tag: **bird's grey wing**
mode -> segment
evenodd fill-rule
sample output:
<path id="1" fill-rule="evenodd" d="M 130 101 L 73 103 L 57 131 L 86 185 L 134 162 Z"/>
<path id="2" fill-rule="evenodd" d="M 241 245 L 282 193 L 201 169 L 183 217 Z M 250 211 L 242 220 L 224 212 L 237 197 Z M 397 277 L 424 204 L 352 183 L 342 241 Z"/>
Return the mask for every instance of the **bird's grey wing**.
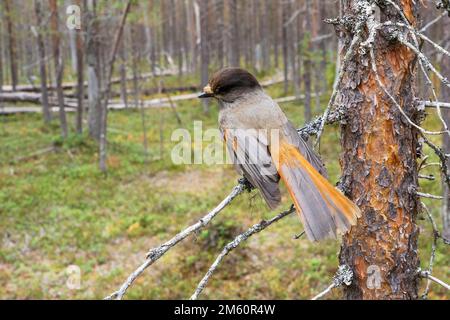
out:
<path id="1" fill-rule="evenodd" d="M 253 186 L 259 189 L 266 202 L 271 209 L 275 209 L 281 201 L 281 196 L 278 184 L 280 178 L 271 158 L 265 134 L 251 129 L 247 130 L 243 129 L 225 129 L 223 132 L 226 145 L 234 164 L 241 170 L 243 174 Z"/>
<path id="2" fill-rule="evenodd" d="M 294 145 L 298 148 L 300 152 L 311 165 L 323 176 L 327 178 L 327 171 L 325 166 L 321 159 L 308 145 L 301 137 L 296 129 L 293 124 L 288 120 L 283 127 L 285 135 L 290 143 Z"/>

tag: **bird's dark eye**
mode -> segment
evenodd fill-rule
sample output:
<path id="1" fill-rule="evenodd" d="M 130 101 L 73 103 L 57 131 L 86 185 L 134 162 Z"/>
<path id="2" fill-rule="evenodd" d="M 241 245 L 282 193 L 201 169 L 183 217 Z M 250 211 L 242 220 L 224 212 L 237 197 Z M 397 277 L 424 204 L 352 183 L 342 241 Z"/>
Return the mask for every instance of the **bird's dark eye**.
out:
<path id="1" fill-rule="evenodd" d="M 230 88 L 231 90 L 233 86 L 231 85 L 226 85 L 224 86 L 218 87 L 216 90 L 216 92 L 220 94 L 224 94 L 230 91 Z"/>

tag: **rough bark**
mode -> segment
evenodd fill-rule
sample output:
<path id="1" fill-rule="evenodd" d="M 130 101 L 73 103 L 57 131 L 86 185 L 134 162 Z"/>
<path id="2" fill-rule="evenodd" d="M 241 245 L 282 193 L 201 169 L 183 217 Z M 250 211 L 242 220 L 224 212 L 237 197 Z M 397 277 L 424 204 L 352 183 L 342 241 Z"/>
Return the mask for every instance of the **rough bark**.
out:
<path id="1" fill-rule="evenodd" d="M 340 88 L 341 92 L 340 103 L 348 107 L 348 117 L 342 128 L 342 143 L 343 153 L 341 159 L 343 174 L 341 183 L 348 196 L 356 202 L 363 212 L 362 216 L 348 234 L 344 236 L 340 254 L 340 263 L 350 266 L 355 274 L 352 284 L 344 289 L 344 297 L 348 299 L 416 299 L 418 286 L 417 270 L 419 263 L 417 252 L 418 228 L 415 221 L 418 210 L 419 202 L 416 192 L 418 184 L 417 159 L 416 151 L 418 147 L 417 131 L 408 124 L 398 109 L 378 85 L 375 76 L 370 67 L 370 56 L 355 54 L 346 68 L 346 74 Z M 376 63 L 381 80 L 413 121 L 417 118 L 413 101 L 415 93 L 415 54 L 395 41 L 389 42 L 379 34 L 374 42 Z M 413 0 L 397 0 L 397 4 L 402 7 L 407 17 L 413 24 L 416 20 L 417 6 Z M 400 15 L 390 6 L 381 7 L 381 21 L 387 20 L 400 21 Z M 348 18 L 354 17 L 355 13 L 351 8 L 356 0 L 344 1 L 343 11 Z M 348 45 L 351 31 L 347 31 L 344 52 Z"/>

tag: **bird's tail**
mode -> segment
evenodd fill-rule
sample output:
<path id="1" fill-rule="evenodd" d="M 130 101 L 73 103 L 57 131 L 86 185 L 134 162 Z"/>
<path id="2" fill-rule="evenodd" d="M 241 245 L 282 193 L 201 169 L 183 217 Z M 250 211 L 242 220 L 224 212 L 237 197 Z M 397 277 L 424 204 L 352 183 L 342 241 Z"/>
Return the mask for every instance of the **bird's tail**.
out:
<path id="1" fill-rule="evenodd" d="M 280 141 L 279 145 L 276 150 L 271 150 L 272 156 L 277 168 L 279 175 L 286 185 L 305 229 L 305 231 L 309 239 L 314 241 L 326 238 L 335 238 L 337 234 L 342 234 L 348 231 L 352 225 L 356 224 L 357 218 L 361 216 L 359 208 L 334 187 L 306 160 L 295 146 L 285 141 Z"/>

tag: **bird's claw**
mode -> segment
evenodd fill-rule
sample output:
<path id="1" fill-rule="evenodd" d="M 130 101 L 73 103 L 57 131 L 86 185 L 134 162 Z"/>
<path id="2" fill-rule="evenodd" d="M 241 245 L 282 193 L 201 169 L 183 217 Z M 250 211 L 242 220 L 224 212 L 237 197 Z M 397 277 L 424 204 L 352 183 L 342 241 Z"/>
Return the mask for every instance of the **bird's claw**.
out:
<path id="1" fill-rule="evenodd" d="M 243 185 L 245 190 L 247 190 L 249 192 L 254 189 L 254 187 L 246 177 L 244 177 L 246 176 L 242 177 L 238 180 L 239 184 Z"/>

